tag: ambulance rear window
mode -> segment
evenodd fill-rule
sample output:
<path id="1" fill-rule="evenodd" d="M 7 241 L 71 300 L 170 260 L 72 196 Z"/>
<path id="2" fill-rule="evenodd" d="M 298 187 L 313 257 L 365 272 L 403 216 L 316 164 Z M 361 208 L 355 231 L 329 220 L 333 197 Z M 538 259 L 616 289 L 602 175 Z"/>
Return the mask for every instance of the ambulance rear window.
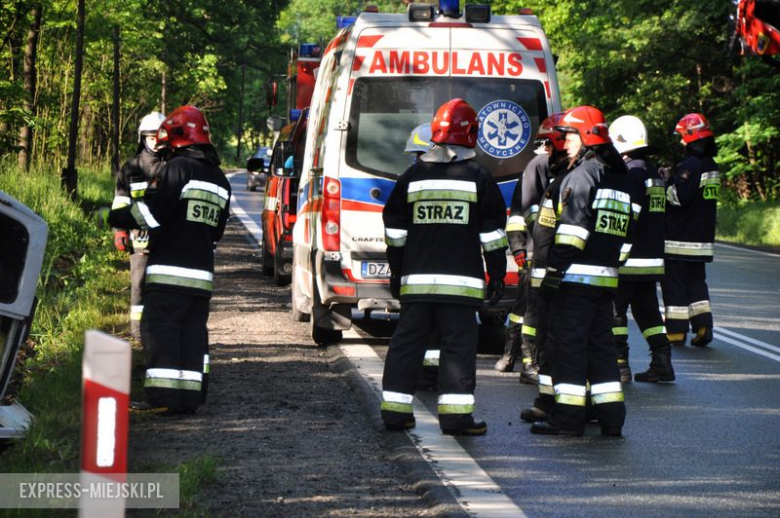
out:
<path id="1" fill-rule="evenodd" d="M 380 176 L 395 177 L 404 172 L 413 161 L 413 156 L 403 152 L 410 134 L 416 126 L 431 121 L 438 107 L 445 102 L 456 97 L 464 98 L 480 115 L 480 131 L 477 158 L 495 177 L 507 180 L 520 174 L 533 156 L 533 139 L 540 123 L 548 114 L 544 86 L 540 81 L 481 77 L 470 78 L 426 77 L 374 77 L 358 79 L 355 83 L 349 119 L 350 129 L 347 140 L 346 161 L 349 166 Z"/>
<path id="2" fill-rule="evenodd" d="M 13 303 L 17 298 L 22 275 L 27 257 L 27 250 L 29 243 L 29 235 L 25 227 L 13 218 L 0 214 L 0 252 L 0 303 L 7 304 Z"/>

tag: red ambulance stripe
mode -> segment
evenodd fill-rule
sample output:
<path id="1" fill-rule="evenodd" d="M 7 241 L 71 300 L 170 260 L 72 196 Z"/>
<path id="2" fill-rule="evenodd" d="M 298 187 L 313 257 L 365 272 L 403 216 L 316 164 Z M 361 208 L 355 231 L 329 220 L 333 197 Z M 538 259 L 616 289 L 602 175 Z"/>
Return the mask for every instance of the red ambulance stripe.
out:
<path id="1" fill-rule="evenodd" d="M 389 284 L 389 280 L 373 279 L 366 280 L 364 279 L 359 279 L 355 278 L 353 274 L 351 269 L 342 268 L 342 272 L 347 279 L 352 282 L 368 284 Z"/>
<path id="2" fill-rule="evenodd" d="M 543 49 L 542 44 L 540 39 L 534 38 L 528 38 L 518 37 L 517 40 L 525 46 L 528 50 L 535 51 L 542 51 Z"/>
<path id="3" fill-rule="evenodd" d="M 384 37 L 384 35 L 370 35 L 368 36 L 362 36 L 358 38 L 357 48 L 369 48 L 374 46 L 378 41 Z"/>
<path id="4" fill-rule="evenodd" d="M 550 86 L 549 81 L 546 81 L 544 82 L 546 91 L 547 98 L 551 98 L 551 90 Z"/>
<path id="5" fill-rule="evenodd" d="M 327 56 L 328 53 L 332 51 L 336 48 L 340 46 L 341 46 L 344 41 L 344 34 L 342 34 L 331 40 L 331 41 L 327 47 L 323 56 Z"/>
<path id="6" fill-rule="evenodd" d="M 344 199 L 342 201 L 342 210 L 358 211 L 371 212 L 382 212 L 384 206 L 380 205 L 350 200 Z"/>
<path id="7" fill-rule="evenodd" d="M 534 58 L 538 68 L 539 72 L 543 74 L 547 72 L 546 66 L 546 62 L 544 58 Z"/>
<path id="8" fill-rule="evenodd" d="M 353 77 L 351 80 L 350 78 L 348 89 L 348 96 L 351 96 L 355 80 Z"/>
<path id="9" fill-rule="evenodd" d="M 353 67 L 353 71 L 359 71 L 365 59 L 365 56 L 356 56 L 354 60 Z"/>

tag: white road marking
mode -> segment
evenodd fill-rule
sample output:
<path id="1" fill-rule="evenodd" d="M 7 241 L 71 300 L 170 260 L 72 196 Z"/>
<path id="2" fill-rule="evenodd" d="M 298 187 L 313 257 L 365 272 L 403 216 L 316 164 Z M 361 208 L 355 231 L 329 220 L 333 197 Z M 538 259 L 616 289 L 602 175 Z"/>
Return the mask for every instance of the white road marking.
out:
<path id="1" fill-rule="evenodd" d="M 715 333 L 714 337 L 720 340 L 735 346 L 743 349 L 760 355 L 776 361 L 780 362 L 780 356 L 773 354 L 749 345 L 743 343 L 737 340 L 730 338 L 726 336 Z"/>
<path id="2" fill-rule="evenodd" d="M 780 258 L 779 254 L 746 248 L 726 244 L 718 242 L 714 245 L 727 248 L 739 251 L 750 252 L 757 254 L 775 258 Z"/>
<path id="3" fill-rule="evenodd" d="M 462 507 L 470 516 L 501 517 L 525 517 L 524 513 L 501 489 L 454 438 L 441 433 L 437 418 L 415 397 L 413 405 L 416 422 L 415 429 L 407 431 L 420 454 L 426 460 L 445 486 L 449 488 Z M 353 330 L 345 332 L 344 336 L 354 343 L 344 343 L 338 346 L 360 374 L 372 387 L 378 398 L 381 397 L 381 385 L 383 370 L 383 361 L 371 347 L 363 343 L 363 339 Z"/>
<path id="4" fill-rule="evenodd" d="M 775 346 L 749 337 L 727 329 L 718 327 L 714 327 L 714 331 L 718 333 L 723 333 L 735 338 L 746 342 L 775 352 L 780 354 L 780 347 Z"/>
<path id="5" fill-rule="evenodd" d="M 230 212 L 237 216 L 239 220 L 260 246 L 263 239 L 263 233 L 262 229 L 248 214 L 239 204 L 235 196 L 231 194 Z M 234 176 L 243 172 L 244 171 L 240 171 L 227 174 L 226 176 L 229 180 Z"/>

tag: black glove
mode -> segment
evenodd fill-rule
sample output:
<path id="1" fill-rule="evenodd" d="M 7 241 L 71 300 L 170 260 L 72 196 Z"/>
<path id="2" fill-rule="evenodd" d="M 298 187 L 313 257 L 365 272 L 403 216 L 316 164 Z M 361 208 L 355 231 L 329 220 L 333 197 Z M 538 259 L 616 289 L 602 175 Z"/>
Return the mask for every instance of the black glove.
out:
<path id="1" fill-rule="evenodd" d="M 391 275 L 390 282 L 390 287 L 391 295 L 396 299 L 400 299 L 401 280 L 400 276 L 396 275 Z"/>
<path id="2" fill-rule="evenodd" d="M 563 272 L 551 267 L 547 267 L 546 271 L 540 287 L 547 295 L 552 295 L 557 292 L 565 272 Z"/>
<path id="3" fill-rule="evenodd" d="M 487 291 L 486 296 L 488 300 L 488 304 L 492 306 L 497 304 L 501 299 L 505 291 L 505 284 L 503 279 L 497 278 L 495 279 L 491 278 L 487 285 Z"/>

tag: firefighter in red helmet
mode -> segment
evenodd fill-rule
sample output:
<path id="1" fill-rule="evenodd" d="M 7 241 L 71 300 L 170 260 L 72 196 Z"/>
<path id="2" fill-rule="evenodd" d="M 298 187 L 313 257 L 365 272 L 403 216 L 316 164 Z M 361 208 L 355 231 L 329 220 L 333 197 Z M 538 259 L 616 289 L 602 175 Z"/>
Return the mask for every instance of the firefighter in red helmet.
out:
<path id="1" fill-rule="evenodd" d="M 381 409 L 383 421 L 388 430 L 401 430 L 415 427 L 412 402 L 419 380 L 427 344 L 432 332 L 439 331 L 440 347 L 438 417 L 443 433 L 458 435 L 483 435 L 488 425 L 474 419 L 476 374 L 477 324 L 477 309 L 482 306 L 486 295 L 492 304 L 497 303 L 504 291 L 504 277 L 506 270 L 506 207 L 497 184 L 488 171 L 475 161 L 478 123 L 475 111 L 463 99 L 453 99 L 440 107 L 431 125 L 434 147 L 399 177 L 383 211 L 388 260 L 391 270 L 391 291 L 400 300 L 402 317 L 391 340 L 385 363 Z M 482 251 L 487 265 L 488 282 L 486 287 Z"/>
<path id="2" fill-rule="evenodd" d="M 141 324 L 141 334 L 147 358 L 144 388 L 147 395 L 147 402 L 131 404 L 134 410 L 171 414 L 192 413 L 205 401 L 208 370 L 208 343 L 207 324 L 214 269 L 214 246 L 223 235 L 229 211 L 230 185 L 219 166 L 219 159 L 211 142 L 208 122 L 200 110 L 192 106 L 181 106 L 165 117 L 157 133 L 158 147 L 167 151 L 168 159 L 159 176 L 154 196 L 149 203 L 141 199 L 124 208 L 111 211 L 108 220 L 114 226 L 122 228 L 141 228 L 150 232 L 149 253 L 144 290 L 145 314 Z"/>
<path id="3" fill-rule="evenodd" d="M 780 68 L 780 0 L 740 0 L 737 8 L 736 33 L 739 39 L 741 54 L 749 53 L 760 56 L 769 64 Z"/>
<path id="4" fill-rule="evenodd" d="M 563 135 L 554 129 L 564 113 L 556 113 L 541 122 L 535 141 L 538 145 L 537 154 L 527 165 L 513 192 L 507 225 L 507 238 L 520 276 L 515 304 L 510 314 L 504 354 L 495 365 L 495 369 L 502 372 L 512 371 L 519 352 L 522 363 L 520 375 L 520 383 L 537 384 L 539 370 L 537 350 L 537 287 L 532 288 L 529 267 L 533 265 L 534 243 L 532 236 L 534 227 L 538 216 L 542 196 L 559 164 L 566 160 Z"/>
<path id="5" fill-rule="evenodd" d="M 537 434 L 578 436 L 583 434 L 586 421 L 587 381 L 590 385 L 592 411 L 601 426 L 603 435 L 621 436 L 625 415 L 624 399 L 617 362 L 617 353 L 612 332 L 612 304 L 617 286 L 620 252 L 629 235 L 633 214 L 625 164 L 611 143 L 604 115 L 597 109 L 585 105 L 569 110 L 555 128 L 566 134 L 565 147 L 574 167 L 560 185 L 559 207 L 560 215 L 555 234 L 555 242 L 549 251 L 542 289 L 550 298 L 549 326 L 546 349 L 550 362 L 555 401 L 545 421 L 532 424 L 531 432 Z"/>
<path id="6" fill-rule="evenodd" d="M 674 345 L 684 345 L 689 329 L 694 333 L 690 344 L 703 347 L 713 340 L 713 320 L 706 279 L 705 265 L 713 260 L 716 215 L 721 180 L 717 165 L 714 160 L 717 151 L 711 126 L 703 114 L 692 113 L 683 117 L 677 124 L 675 130 L 680 136 L 685 149 L 685 159 L 677 165 L 667 188 L 667 201 L 665 255 L 666 267 L 662 288 L 666 317 L 666 328 L 669 340 Z"/>

